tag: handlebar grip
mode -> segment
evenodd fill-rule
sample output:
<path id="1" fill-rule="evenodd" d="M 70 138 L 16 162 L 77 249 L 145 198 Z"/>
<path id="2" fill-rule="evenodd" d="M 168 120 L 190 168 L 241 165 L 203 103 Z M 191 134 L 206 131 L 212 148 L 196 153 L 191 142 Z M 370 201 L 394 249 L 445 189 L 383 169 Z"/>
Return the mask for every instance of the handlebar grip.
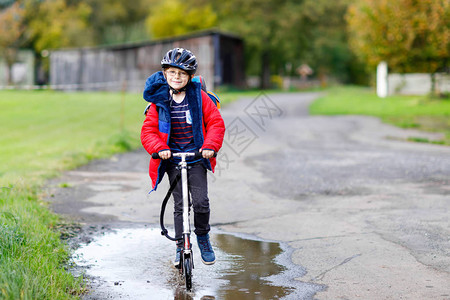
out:
<path id="1" fill-rule="evenodd" d="M 196 151 L 193 153 L 195 154 L 194 158 L 196 159 L 201 158 L 203 157 L 202 152 Z M 217 157 L 217 153 L 218 152 L 214 151 L 213 157 Z"/>
<path id="2" fill-rule="evenodd" d="M 151 156 L 153 159 L 161 159 L 159 155 L 159 153 L 152 153 Z"/>

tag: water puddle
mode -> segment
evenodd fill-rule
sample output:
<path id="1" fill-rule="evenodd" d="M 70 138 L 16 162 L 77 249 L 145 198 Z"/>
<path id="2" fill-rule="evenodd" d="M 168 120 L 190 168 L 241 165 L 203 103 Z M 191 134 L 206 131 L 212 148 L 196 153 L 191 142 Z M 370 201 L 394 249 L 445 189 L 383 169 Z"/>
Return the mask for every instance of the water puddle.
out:
<path id="1" fill-rule="evenodd" d="M 175 253 L 175 244 L 160 235 L 160 229 L 140 228 L 125 228 L 113 231 L 96 238 L 89 244 L 80 246 L 74 254 L 73 260 L 93 282 L 90 294 L 83 299 L 208 299 L 311 299 L 320 288 L 319 286 L 294 280 L 304 275 L 304 270 L 290 262 L 290 253 L 278 243 L 256 240 L 218 232 L 211 233 L 212 243 L 216 253 L 216 263 L 210 267 L 202 264 L 197 246 L 194 241 L 194 263 L 193 292 L 187 293 L 178 272 L 172 265 Z"/>

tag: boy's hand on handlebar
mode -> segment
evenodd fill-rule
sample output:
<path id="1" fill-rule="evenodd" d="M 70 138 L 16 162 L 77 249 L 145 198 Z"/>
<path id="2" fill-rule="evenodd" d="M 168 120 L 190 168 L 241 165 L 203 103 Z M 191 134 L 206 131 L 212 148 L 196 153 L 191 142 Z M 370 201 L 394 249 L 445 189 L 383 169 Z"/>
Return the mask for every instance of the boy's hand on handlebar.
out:
<path id="1" fill-rule="evenodd" d="M 172 155 L 170 150 L 165 150 L 158 152 L 158 153 L 161 159 L 165 160 L 170 158 L 171 156 Z"/>
<path id="2" fill-rule="evenodd" d="M 213 157 L 215 153 L 214 151 L 210 150 L 203 149 L 205 150 L 200 149 L 200 151 L 202 154 L 203 158 L 208 159 Z"/>

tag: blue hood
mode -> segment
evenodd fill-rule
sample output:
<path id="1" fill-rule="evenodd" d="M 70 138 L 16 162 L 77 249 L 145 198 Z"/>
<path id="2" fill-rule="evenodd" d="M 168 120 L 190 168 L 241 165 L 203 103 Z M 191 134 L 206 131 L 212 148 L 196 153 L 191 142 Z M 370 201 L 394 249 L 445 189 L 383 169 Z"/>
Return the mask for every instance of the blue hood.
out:
<path id="1" fill-rule="evenodd" d="M 167 82 L 164 76 L 162 70 L 153 74 L 146 80 L 145 87 L 143 94 L 143 98 L 148 102 L 155 103 L 161 103 L 165 101 L 168 101 L 169 97 L 169 87 Z"/>

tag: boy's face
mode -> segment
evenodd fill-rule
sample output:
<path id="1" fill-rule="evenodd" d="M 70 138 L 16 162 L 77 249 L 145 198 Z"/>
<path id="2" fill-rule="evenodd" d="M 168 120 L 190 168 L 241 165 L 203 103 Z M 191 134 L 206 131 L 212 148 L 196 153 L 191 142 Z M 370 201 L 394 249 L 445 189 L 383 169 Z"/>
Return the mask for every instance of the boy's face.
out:
<path id="1" fill-rule="evenodd" d="M 181 89 L 188 83 L 190 75 L 186 72 L 180 69 L 172 67 L 168 68 L 164 71 L 165 73 L 168 84 L 174 89 L 176 90 L 180 90 Z"/>

